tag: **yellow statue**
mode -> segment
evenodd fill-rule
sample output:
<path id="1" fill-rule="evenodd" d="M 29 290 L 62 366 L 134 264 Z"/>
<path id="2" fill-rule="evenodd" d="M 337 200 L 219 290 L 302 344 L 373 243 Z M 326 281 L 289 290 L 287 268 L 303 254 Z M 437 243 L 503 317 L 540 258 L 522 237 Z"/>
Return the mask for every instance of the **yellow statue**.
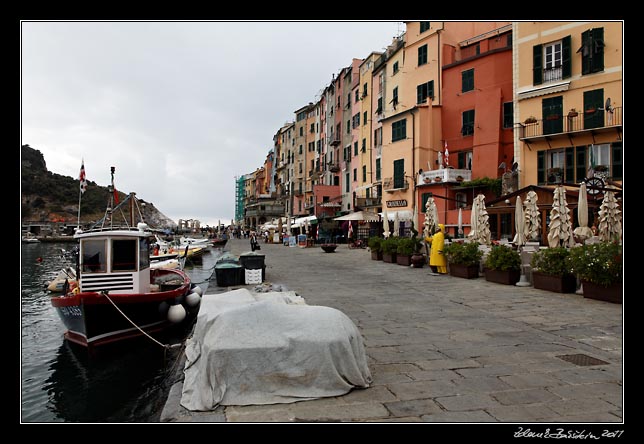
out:
<path id="1" fill-rule="evenodd" d="M 426 237 L 426 241 L 431 243 L 431 252 L 429 262 L 430 268 L 435 272 L 442 274 L 447 274 L 447 263 L 446 258 L 443 252 L 444 246 L 444 232 L 445 228 L 444 224 L 438 224 L 439 230 L 429 237 Z"/>

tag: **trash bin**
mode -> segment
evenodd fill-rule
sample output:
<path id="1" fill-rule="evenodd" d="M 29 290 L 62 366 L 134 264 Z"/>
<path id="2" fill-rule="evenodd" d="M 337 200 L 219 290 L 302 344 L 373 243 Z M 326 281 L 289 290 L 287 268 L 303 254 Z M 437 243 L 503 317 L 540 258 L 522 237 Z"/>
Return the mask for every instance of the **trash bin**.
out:
<path id="1" fill-rule="evenodd" d="M 239 257 L 240 263 L 244 268 L 246 270 L 262 270 L 261 274 L 262 276 L 262 283 L 265 279 L 265 255 L 260 253 L 252 252 L 248 252 L 240 255 Z"/>
<path id="2" fill-rule="evenodd" d="M 241 265 L 229 262 L 220 262 L 215 267 L 217 285 L 221 287 L 235 286 L 238 285 L 244 285 L 245 281 L 244 269 Z"/>

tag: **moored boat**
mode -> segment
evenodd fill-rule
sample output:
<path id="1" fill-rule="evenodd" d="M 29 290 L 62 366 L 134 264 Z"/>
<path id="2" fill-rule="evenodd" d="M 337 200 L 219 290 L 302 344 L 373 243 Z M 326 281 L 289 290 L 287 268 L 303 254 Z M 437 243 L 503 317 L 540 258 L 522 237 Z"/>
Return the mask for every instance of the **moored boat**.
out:
<path id="1" fill-rule="evenodd" d="M 51 304 L 57 311 L 67 330 L 64 335 L 68 341 L 90 348 L 162 331 L 194 319 L 198 310 L 202 290 L 192 283 L 188 275 L 182 269 L 150 268 L 149 240 L 153 235 L 146 224 L 141 222 L 135 227 L 103 227 L 84 231 L 78 230 L 74 236 L 79 242 L 79 257 L 76 286 L 63 295 L 51 297 Z M 109 203 L 107 212 L 111 211 L 113 201 Z M 131 193 L 127 199 L 136 199 Z M 110 216 L 103 220 L 111 220 Z"/>

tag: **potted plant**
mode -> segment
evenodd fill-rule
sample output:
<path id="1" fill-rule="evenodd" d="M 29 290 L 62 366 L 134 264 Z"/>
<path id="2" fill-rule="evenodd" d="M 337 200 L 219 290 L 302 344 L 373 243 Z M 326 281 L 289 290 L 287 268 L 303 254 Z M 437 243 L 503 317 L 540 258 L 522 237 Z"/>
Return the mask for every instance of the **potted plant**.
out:
<path id="1" fill-rule="evenodd" d="M 568 114 L 568 117 L 571 118 L 576 117 L 578 116 L 578 112 L 575 108 L 571 108 Z"/>
<path id="2" fill-rule="evenodd" d="M 530 124 L 537 123 L 537 121 L 536 117 L 532 116 L 527 117 L 524 122 L 526 124 Z"/>
<path id="3" fill-rule="evenodd" d="M 573 293 L 576 289 L 576 277 L 571 273 L 568 258 L 570 254 L 569 250 L 564 247 L 556 247 L 537 250 L 532 256 L 531 262 L 532 274 L 532 283 L 534 288 L 563 293 Z"/>
<path id="4" fill-rule="evenodd" d="M 368 246 L 370 250 L 371 254 L 371 260 L 383 260 L 382 243 L 384 239 L 378 236 L 373 236 L 368 239 Z"/>
<path id="5" fill-rule="evenodd" d="M 324 243 L 319 245 L 321 246 L 321 247 L 324 252 L 329 253 L 333 252 L 336 250 L 337 246 L 337 244 L 333 243 Z"/>
<path id="6" fill-rule="evenodd" d="M 571 270 L 581 281 L 584 297 L 617 303 L 621 303 L 623 299 L 623 278 L 622 246 L 612 242 L 603 242 L 594 244 L 586 244 L 582 246 L 571 248 L 568 260 Z"/>
<path id="7" fill-rule="evenodd" d="M 478 278 L 479 274 L 480 261 L 484 253 L 479 248 L 479 242 L 453 242 L 444 248 L 444 253 L 448 260 L 449 269 L 450 275 L 469 279 Z"/>
<path id="8" fill-rule="evenodd" d="M 382 242 L 383 261 L 390 263 L 396 263 L 397 262 L 396 258 L 398 242 L 399 237 L 390 236 Z"/>
<path id="9" fill-rule="evenodd" d="M 410 238 L 413 251 L 411 258 L 411 263 L 414 268 L 422 268 L 426 262 L 425 255 L 421 252 L 422 244 L 421 240 L 418 237 L 418 232 L 412 224 L 411 230 L 412 234 L 411 240 Z"/>
<path id="10" fill-rule="evenodd" d="M 396 260 L 397 264 L 407 266 L 411 265 L 411 256 L 414 252 L 413 241 L 409 238 L 404 237 L 400 238 L 397 244 L 396 256 Z"/>
<path id="11" fill-rule="evenodd" d="M 487 281 L 510 285 L 514 285 L 520 280 L 520 271 L 521 261 L 520 254 L 510 247 L 499 245 L 493 247 L 489 253 L 485 265 L 485 277 Z"/>

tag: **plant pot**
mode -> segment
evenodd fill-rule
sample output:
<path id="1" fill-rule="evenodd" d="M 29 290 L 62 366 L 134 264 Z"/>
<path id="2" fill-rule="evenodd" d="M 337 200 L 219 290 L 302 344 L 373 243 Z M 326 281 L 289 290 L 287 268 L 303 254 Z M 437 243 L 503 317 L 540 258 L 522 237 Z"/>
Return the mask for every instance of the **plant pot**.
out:
<path id="1" fill-rule="evenodd" d="M 396 257 L 396 262 L 398 265 L 409 266 L 411 265 L 411 255 L 397 254 Z"/>
<path id="2" fill-rule="evenodd" d="M 520 279 L 520 270 L 507 270 L 507 271 L 492 269 L 485 269 L 485 277 L 487 281 L 508 285 L 515 285 Z"/>
<path id="3" fill-rule="evenodd" d="M 329 253 L 333 252 L 336 250 L 337 246 L 336 244 L 324 244 L 320 246 L 324 252 Z"/>
<path id="4" fill-rule="evenodd" d="M 416 253 L 411 256 L 411 262 L 413 267 L 416 268 L 422 268 L 424 265 L 426 261 L 425 256 L 421 253 Z"/>
<path id="5" fill-rule="evenodd" d="M 548 275 L 534 271 L 532 273 L 532 283 L 534 288 L 561 293 L 574 293 L 576 290 L 576 277 L 573 275 L 556 276 Z"/>
<path id="6" fill-rule="evenodd" d="M 382 251 L 371 251 L 371 259 L 374 260 L 383 260 L 383 255 Z"/>
<path id="7" fill-rule="evenodd" d="M 620 282 L 613 284 L 607 287 L 582 280 L 583 296 L 586 298 L 604 301 L 614 303 L 622 303 L 623 299 L 623 284 Z"/>
<path id="8" fill-rule="evenodd" d="M 396 253 L 383 253 L 382 258 L 383 256 L 383 262 L 392 263 L 396 263 L 397 259 L 396 258 Z"/>
<path id="9" fill-rule="evenodd" d="M 468 279 L 479 278 L 479 265 L 469 265 L 457 264 L 449 263 L 449 272 L 451 276 L 459 277 Z"/>

